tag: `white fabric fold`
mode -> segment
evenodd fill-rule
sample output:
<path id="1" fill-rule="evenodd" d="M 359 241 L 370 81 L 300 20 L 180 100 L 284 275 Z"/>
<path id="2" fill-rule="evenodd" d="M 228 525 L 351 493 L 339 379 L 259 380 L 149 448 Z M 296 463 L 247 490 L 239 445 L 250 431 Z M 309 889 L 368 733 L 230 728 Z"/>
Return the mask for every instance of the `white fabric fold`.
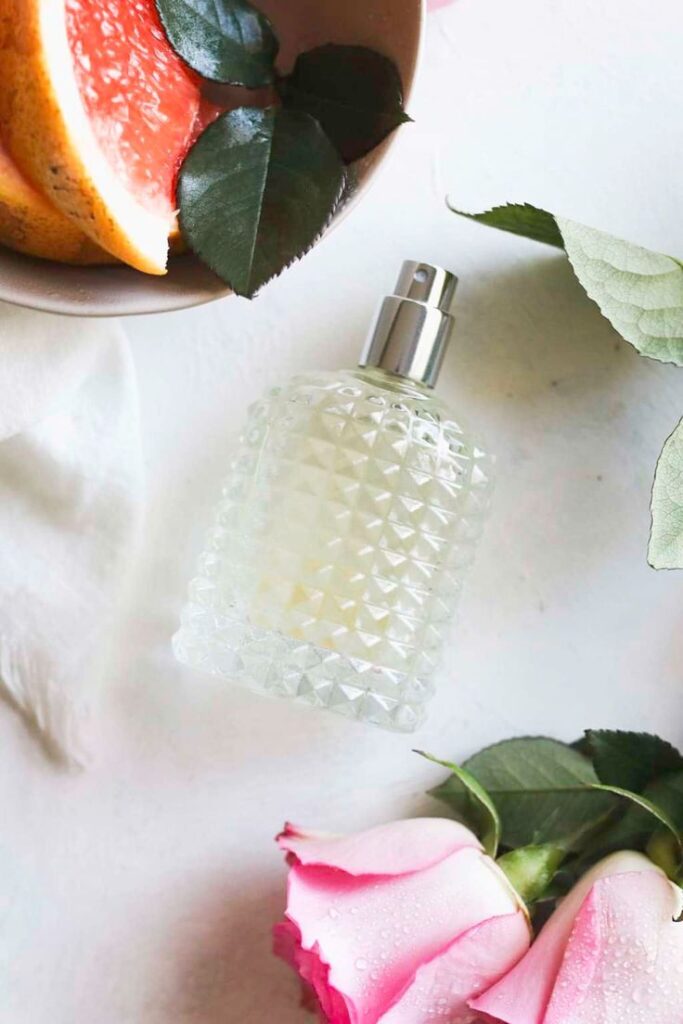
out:
<path id="1" fill-rule="evenodd" d="M 116 321 L 73 319 L 37 313 L 2 305 L 0 309 L 0 692 L 21 716 L 52 756 L 74 767 L 87 759 L 86 721 L 95 702 L 106 659 L 108 632 L 115 618 L 138 542 L 143 496 L 139 409 L 135 372 L 125 335 Z"/>

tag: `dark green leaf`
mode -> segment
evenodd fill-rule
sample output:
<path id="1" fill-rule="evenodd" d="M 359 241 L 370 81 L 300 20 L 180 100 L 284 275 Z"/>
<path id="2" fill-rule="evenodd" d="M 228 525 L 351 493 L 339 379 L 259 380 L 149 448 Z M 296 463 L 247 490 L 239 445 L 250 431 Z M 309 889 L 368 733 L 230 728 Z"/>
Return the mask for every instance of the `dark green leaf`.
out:
<path id="1" fill-rule="evenodd" d="M 485 749 L 471 758 L 463 765 L 485 788 L 496 806 L 502 822 L 502 844 L 507 847 L 512 847 L 558 843 L 571 850 L 579 850 L 590 832 L 606 820 L 616 803 L 616 799 L 607 794 L 597 792 L 591 788 L 598 780 L 590 761 L 571 747 L 552 739 L 544 738 L 522 738 L 505 741 Z M 458 812 L 463 809 L 463 786 L 454 775 L 433 793 Z"/>
<path id="2" fill-rule="evenodd" d="M 655 780 L 645 791 L 645 796 L 665 811 L 675 823 L 679 831 L 683 833 L 683 771 L 679 771 Z"/>
<path id="3" fill-rule="evenodd" d="M 396 65 L 388 58 L 366 47 L 328 44 L 299 55 L 291 75 L 281 80 L 278 87 L 285 107 L 306 111 L 319 121 L 347 163 L 353 162 L 373 149 L 401 123 L 410 120 L 403 110 L 403 87 Z"/>
<path id="4" fill-rule="evenodd" d="M 188 65 L 204 77 L 214 81 L 253 88 L 270 85 L 274 79 L 274 64 L 279 48 L 278 40 L 268 19 L 245 0 L 156 0 L 160 19 L 172 46 Z"/>
<path id="5" fill-rule="evenodd" d="M 240 108 L 222 116 L 202 134 L 182 165 L 178 186 L 181 232 L 194 252 L 240 295 L 252 297 L 262 285 L 308 251 L 332 218 L 346 186 L 346 173 L 339 157 L 317 122 L 305 113 L 272 107 L 267 109 Z"/>
<path id="6" fill-rule="evenodd" d="M 593 841 L 585 852 L 585 856 L 582 860 L 586 867 L 610 853 L 626 849 L 643 850 L 652 834 L 653 830 L 653 817 L 641 808 L 634 805 L 606 828 L 594 837 Z"/>
<path id="7" fill-rule="evenodd" d="M 437 764 L 450 770 L 463 786 L 468 799 L 467 816 L 464 823 L 469 825 L 480 838 L 487 853 L 492 857 L 496 857 L 500 840 L 501 830 L 501 823 L 495 806 L 489 795 L 476 779 L 469 772 L 455 764 L 438 759 L 433 756 L 422 751 L 415 752 Z"/>
<path id="8" fill-rule="evenodd" d="M 653 819 L 650 830 L 653 834 L 661 825 L 667 830 L 675 842 L 678 860 L 677 869 L 680 867 L 683 856 L 683 849 L 676 824 L 666 811 L 642 794 L 634 793 L 617 786 L 607 786 L 598 784 L 593 787 L 597 790 L 611 793 L 632 803 L 638 810 L 643 812 Z"/>
<path id="9" fill-rule="evenodd" d="M 650 812 L 642 807 L 633 805 L 621 818 L 596 838 L 591 851 L 594 858 L 622 849 L 644 849 L 650 841 L 659 824 Z M 673 823 L 679 833 L 683 832 L 683 771 L 658 779 L 646 787 L 642 795 L 651 803 L 662 810 Z"/>
<path id="10" fill-rule="evenodd" d="M 546 211 L 525 203 L 526 204 L 507 204 L 479 213 L 468 213 L 451 206 L 450 209 L 461 216 L 504 231 L 559 248 L 564 249 L 564 242 L 554 216 Z"/>
<path id="11" fill-rule="evenodd" d="M 566 855 L 565 848 L 552 844 L 521 847 L 504 854 L 497 862 L 517 892 L 527 905 L 537 902 L 546 895 L 557 872 Z"/>
<path id="12" fill-rule="evenodd" d="M 602 783 L 620 787 L 635 793 L 641 793 L 646 786 L 662 775 L 683 769 L 683 757 L 675 747 L 657 736 L 645 733 L 609 730 L 586 730 L 586 738 L 597 776 Z"/>
<path id="13" fill-rule="evenodd" d="M 590 746 L 584 734 L 583 736 L 569 744 L 571 748 L 588 757 L 591 755 Z"/>

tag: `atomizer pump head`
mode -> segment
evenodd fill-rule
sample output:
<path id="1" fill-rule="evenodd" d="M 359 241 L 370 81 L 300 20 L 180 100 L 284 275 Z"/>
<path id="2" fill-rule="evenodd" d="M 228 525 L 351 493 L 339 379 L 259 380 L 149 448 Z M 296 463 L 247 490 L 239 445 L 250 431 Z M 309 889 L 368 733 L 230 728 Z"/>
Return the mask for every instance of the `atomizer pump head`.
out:
<path id="1" fill-rule="evenodd" d="M 443 361 L 454 322 L 450 310 L 457 285 L 457 278 L 446 270 L 426 263 L 404 261 L 394 293 L 383 300 L 373 329 L 367 341 L 359 363 L 360 367 L 375 367 L 430 387 L 435 385 Z"/>

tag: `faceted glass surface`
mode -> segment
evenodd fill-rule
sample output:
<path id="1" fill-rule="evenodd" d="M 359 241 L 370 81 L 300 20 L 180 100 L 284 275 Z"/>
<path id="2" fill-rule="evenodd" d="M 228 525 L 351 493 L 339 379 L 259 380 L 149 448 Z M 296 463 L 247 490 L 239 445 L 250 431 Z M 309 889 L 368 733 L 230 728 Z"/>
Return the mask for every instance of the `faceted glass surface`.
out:
<path id="1" fill-rule="evenodd" d="M 419 725 L 433 688 L 430 682 L 489 503 L 491 463 L 431 391 L 375 369 L 301 376 L 252 407 L 240 445 L 232 461 L 223 494 L 173 646 L 180 661 L 272 695 L 285 696 L 400 731 L 411 731 Z"/>

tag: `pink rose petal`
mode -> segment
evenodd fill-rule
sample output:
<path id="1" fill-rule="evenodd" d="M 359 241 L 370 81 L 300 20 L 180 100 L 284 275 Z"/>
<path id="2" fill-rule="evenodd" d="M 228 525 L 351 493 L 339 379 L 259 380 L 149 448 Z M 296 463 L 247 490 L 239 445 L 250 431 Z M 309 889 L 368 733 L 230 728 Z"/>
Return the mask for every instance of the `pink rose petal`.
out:
<path id="1" fill-rule="evenodd" d="M 647 994 L 659 1011 L 641 1018 L 648 1024 L 683 1024 L 683 972 L 675 973 L 676 964 L 683 963 L 683 929 L 671 923 L 677 892 L 660 870 L 641 854 L 621 853 L 605 859 L 578 883 L 544 928 L 529 952 L 505 977 L 482 996 L 469 1002 L 472 1007 L 507 1024 L 632 1024 L 636 1019 L 633 1001 L 627 1003 L 647 975 Z M 657 955 L 657 965 L 647 959 Z"/>
<path id="2" fill-rule="evenodd" d="M 340 870 L 356 876 L 365 875 L 389 876 L 419 871 L 432 866 L 461 849 L 469 847 L 480 849 L 480 843 L 471 831 L 455 821 L 438 818 L 424 818 L 392 822 L 358 834 L 338 836 L 315 832 L 309 832 L 289 824 L 277 839 L 280 848 L 292 855 L 303 865 L 322 865 Z"/>
<path id="3" fill-rule="evenodd" d="M 488 918 L 517 914 L 519 905 L 498 867 L 478 849 L 470 844 L 420 872 L 379 877 L 371 876 L 354 877 L 337 869 L 296 865 L 290 870 L 287 917 L 300 929 L 302 950 L 311 951 L 329 967 L 328 987 L 344 996 L 351 1024 L 375 1024 L 415 979 L 419 968 L 448 949 L 456 938 Z"/>
<path id="4" fill-rule="evenodd" d="M 317 947 L 309 951 L 302 948 L 298 928 L 286 920 L 273 928 L 274 940 L 274 952 L 292 966 L 300 976 L 303 991 L 302 1002 L 307 1010 L 319 1010 L 323 1020 L 332 1024 L 350 1024 L 349 1013 L 345 998 L 329 984 L 329 966 L 321 960 Z"/>
<path id="5" fill-rule="evenodd" d="M 296 969 L 297 965 L 297 953 L 301 945 L 300 941 L 301 937 L 298 928 L 291 921 L 283 921 L 274 926 L 273 931 L 273 952 L 290 966 Z"/>
<path id="6" fill-rule="evenodd" d="M 408 989 L 381 1019 L 381 1024 L 434 1024 L 440 1020 L 449 1024 L 471 1024 L 473 1017 L 467 1002 L 475 993 L 486 990 L 515 965 L 526 952 L 530 941 L 530 930 L 526 915 L 520 910 L 513 914 L 491 918 L 472 928 L 456 939 L 445 951 L 418 969 L 415 979 Z"/>
<path id="7" fill-rule="evenodd" d="M 428 10 L 431 11 L 447 5 L 453 1 L 451 0 L 428 0 L 427 7 Z"/>
<path id="8" fill-rule="evenodd" d="M 300 934 L 298 929 L 292 922 L 283 921 L 273 926 L 273 953 L 287 963 L 299 976 L 302 993 L 302 1006 L 312 1012 L 320 1008 L 320 1003 L 313 988 L 299 973 L 299 968 L 301 952 Z"/>
<path id="9" fill-rule="evenodd" d="M 680 1024 L 683 1019 L 683 926 L 673 921 L 682 904 L 680 893 L 661 873 L 649 872 L 624 874 L 598 880 L 584 902 L 576 921 L 547 1011 L 544 1024 L 593 1024 L 597 1021 L 618 1024 Z"/>

